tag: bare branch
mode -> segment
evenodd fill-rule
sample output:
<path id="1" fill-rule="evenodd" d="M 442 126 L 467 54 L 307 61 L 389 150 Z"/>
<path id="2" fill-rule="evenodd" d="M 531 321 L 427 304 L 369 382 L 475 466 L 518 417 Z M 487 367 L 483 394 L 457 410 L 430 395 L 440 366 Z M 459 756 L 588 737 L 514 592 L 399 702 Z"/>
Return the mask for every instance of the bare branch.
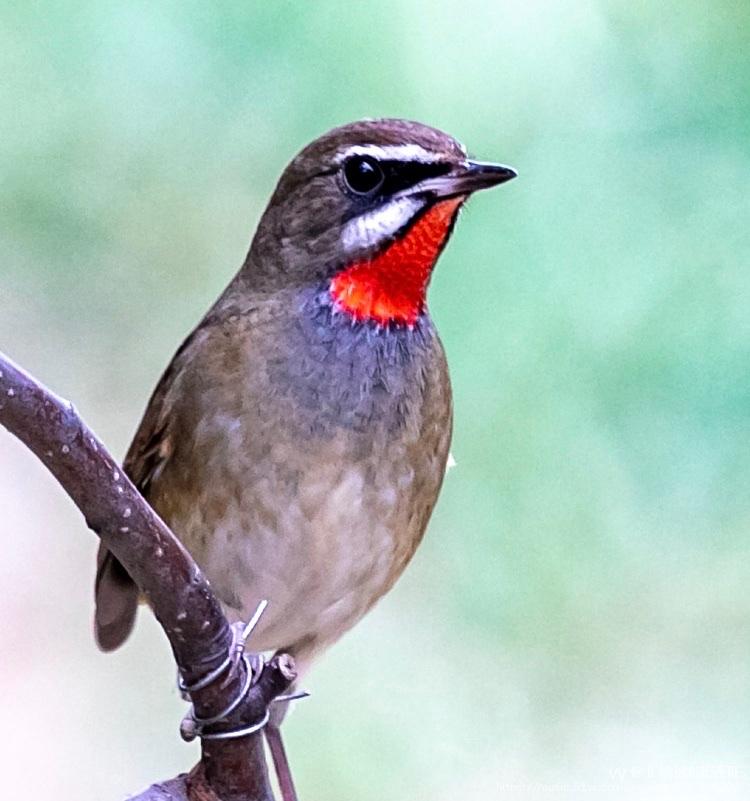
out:
<path id="1" fill-rule="evenodd" d="M 53 474 L 86 518 L 86 522 L 129 572 L 150 604 L 170 642 L 179 670 L 189 685 L 218 666 L 229 656 L 233 635 L 219 603 L 194 560 L 148 504 L 92 431 L 86 426 L 71 403 L 55 395 L 0 353 L 0 423 L 29 447 Z M 199 774 L 206 786 L 220 801 L 267 801 L 271 796 L 260 734 L 234 739 L 203 741 Z M 288 686 L 294 676 L 293 662 L 273 660 L 227 724 L 249 724 L 262 718 L 271 700 Z M 242 664 L 231 682 L 215 682 L 192 694 L 197 716 L 208 719 L 221 712 L 238 693 L 244 679 Z M 190 798 L 211 798 L 197 791 Z M 189 792 L 192 779 L 188 779 L 185 785 Z"/>

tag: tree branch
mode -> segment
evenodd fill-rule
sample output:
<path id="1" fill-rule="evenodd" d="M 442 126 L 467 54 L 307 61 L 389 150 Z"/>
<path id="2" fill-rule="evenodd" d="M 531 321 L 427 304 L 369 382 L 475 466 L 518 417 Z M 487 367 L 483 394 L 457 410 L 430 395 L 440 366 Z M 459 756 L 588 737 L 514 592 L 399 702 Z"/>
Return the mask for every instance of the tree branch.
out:
<path id="1" fill-rule="evenodd" d="M 180 673 L 189 685 L 219 666 L 228 656 L 233 643 L 232 632 L 219 603 L 194 560 L 140 494 L 94 433 L 86 426 L 71 403 L 55 395 L 0 353 L 0 423 L 31 449 L 55 477 L 85 517 L 87 523 L 130 574 L 150 604 L 168 638 Z M 150 788 L 138 801 L 165 799 L 165 786 L 173 799 L 189 798 L 195 801 L 267 801 L 271 798 L 261 734 L 231 739 L 203 741 L 201 762 L 190 775 Z M 295 677 L 293 663 L 288 656 L 272 660 L 250 692 L 226 722 L 231 729 L 261 720 L 274 697 L 284 691 Z M 204 719 L 219 714 L 239 692 L 245 677 L 242 663 L 227 685 L 218 680 L 192 694 L 196 714 Z"/>

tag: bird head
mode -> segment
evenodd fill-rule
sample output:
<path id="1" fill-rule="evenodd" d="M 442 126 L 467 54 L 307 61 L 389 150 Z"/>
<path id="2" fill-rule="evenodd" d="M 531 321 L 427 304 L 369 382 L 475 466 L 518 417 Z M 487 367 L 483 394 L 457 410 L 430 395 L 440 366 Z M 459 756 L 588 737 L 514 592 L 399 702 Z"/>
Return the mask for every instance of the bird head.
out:
<path id="1" fill-rule="evenodd" d="M 447 134 L 425 125 L 400 119 L 363 120 L 334 129 L 305 147 L 286 168 L 261 219 L 245 268 L 258 285 L 270 288 L 314 283 L 324 287 L 335 307 L 356 321 L 413 326 L 425 308 L 425 295 L 431 272 L 452 231 L 459 209 L 472 193 L 512 179 L 517 173 L 507 166 L 470 160 L 463 146 Z"/>

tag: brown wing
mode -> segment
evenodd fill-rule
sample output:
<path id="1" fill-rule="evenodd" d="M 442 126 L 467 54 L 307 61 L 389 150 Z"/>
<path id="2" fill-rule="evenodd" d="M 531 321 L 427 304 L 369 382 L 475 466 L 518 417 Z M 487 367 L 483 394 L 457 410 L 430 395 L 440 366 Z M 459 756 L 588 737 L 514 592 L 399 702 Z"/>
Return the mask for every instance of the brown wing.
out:
<path id="1" fill-rule="evenodd" d="M 195 335 L 195 331 L 183 343 L 158 383 L 150 399 L 142 420 L 123 463 L 123 469 L 148 501 L 150 488 L 161 472 L 171 453 L 171 445 L 169 433 L 169 404 L 166 400 L 175 377 L 179 373 L 185 352 Z M 104 651 L 114 650 L 124 642 L 133 628 L 139 599 L 139 590 L 125 569 L 105 547 L 100 544 L 97 559 L 97 572 L 95 582 L 95 635 L 98 646 Z"/>

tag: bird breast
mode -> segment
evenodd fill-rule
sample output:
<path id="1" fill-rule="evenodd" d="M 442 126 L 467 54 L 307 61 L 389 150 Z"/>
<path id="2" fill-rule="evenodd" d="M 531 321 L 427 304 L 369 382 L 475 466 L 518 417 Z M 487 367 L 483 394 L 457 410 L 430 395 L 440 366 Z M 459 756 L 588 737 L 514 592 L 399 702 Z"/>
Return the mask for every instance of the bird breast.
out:
<path id="1" fill-rule="evenodd" d="M 201 565 L 231 617 L 247 620 L 262 598 L 271 602 L 254 636 L 253 647 L 264 650 L 306 643 L 323 648 L 355 623 L 396 580 L 418 545 L 440 488 L 450 440 L 450 390 L 439 340 L 430 334 L 410 332 L 419 348 L 362 330 L 341 332 L 313 317 L 301 322 L 299 316 L 281 326 L 255 325 L 247 336 L 218 330 L 210 335 L 224 344 L 221 355 L 205 341 L 174 387 L 175 452 L 154 486 L 152 502 Z"/>

